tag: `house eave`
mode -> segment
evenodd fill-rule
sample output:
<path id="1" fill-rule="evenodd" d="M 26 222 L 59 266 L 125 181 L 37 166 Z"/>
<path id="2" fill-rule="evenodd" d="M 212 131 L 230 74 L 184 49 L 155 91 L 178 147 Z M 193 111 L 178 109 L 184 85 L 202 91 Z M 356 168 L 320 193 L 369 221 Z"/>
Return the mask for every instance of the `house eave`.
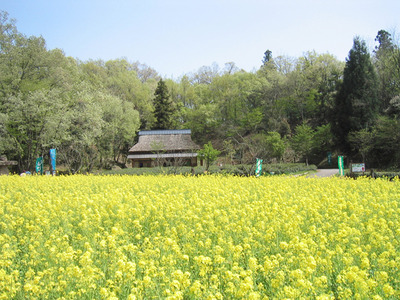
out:
<path id="1" fill-rule="evenodd" d="M 152 159 L 171 158 L 193 158 L 198 156 L 198 153 L 159 153 L 153 154 L 155 153 L 150 153 L 148 154 L 131 154 L 126 157 L 129 159 L 133 159 L 131 160 L 140 159 Z"/>

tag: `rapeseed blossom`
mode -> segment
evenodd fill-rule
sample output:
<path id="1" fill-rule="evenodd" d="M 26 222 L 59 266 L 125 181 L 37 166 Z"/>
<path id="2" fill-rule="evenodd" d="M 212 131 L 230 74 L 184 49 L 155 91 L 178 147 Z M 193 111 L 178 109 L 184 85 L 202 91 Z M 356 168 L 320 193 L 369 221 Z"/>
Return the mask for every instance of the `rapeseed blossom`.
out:
<path id="1" fill-rule="evenodd" d="M 225 176 L 76 176 L 56 177 L 38 176 L 23 177 L 15 176 L 0 176 L 0 299 L 40 299 L 49 298 L 72 299 L 299 299 L 398 299 L 400 295 L 400 181 L 333 178 L 323 179 L 279 176 L 275 177 L 244 178 Z"/>

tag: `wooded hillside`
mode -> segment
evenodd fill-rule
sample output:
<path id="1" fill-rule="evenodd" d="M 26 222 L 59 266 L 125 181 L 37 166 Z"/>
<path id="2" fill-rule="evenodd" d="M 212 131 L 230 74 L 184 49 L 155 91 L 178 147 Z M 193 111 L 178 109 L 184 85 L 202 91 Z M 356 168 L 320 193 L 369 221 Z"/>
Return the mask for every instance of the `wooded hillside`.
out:
<path id="1" fill-rule="evenodd" d="M 19 162 L 19 170 L 34 170 L 35 158 L 48 155 L 48 149 L 56 148 L 59 162 L 72 172 L 84 172 L 99 168 L 108 168 L 115 164 L 124 165 L 128 149 L 134 145 L 137 131 L 160 127 L 160 115 L 167 119 L 172 129 L 191 129 L 194 141 L 201 146 L 211 141 L 228 163 L 254 163 L 257 156 L 269 161 L 301 161 L 319 164 L 329 152 L 344 155 L 350 160 L 366 162 L 369 167 L 400 167 L 400 48 L 388 31 L 380 30 L 376 37 L 376 48 L 370 52 L 363 40 L 356 36 L 345 63 L 328 54 L 321 54 L 311 51 L 298 58 L 275 56 L 268 50 L 260 54 L 260 68 L 252 73 L 241 70 L 232 61 L 221 68 L 215 65 L 200 67 L 197 72 L 184 75 L 178 80 L 160 77 L 156 70 L 139 62 L 130 62 L 125 59 L 80 61 L 66 56 L 61 49 L 47 49 L 44 37 L 28 37 L 18 31 L 14 21 L 9 18 L 7 12 L 0 12 L 0 154 Z M 161 105 L 155 101 L 161 78 L 166 88 L 159 88 L 167 99 Z M 167 103 L 170 109 L 156 109 Z"/>

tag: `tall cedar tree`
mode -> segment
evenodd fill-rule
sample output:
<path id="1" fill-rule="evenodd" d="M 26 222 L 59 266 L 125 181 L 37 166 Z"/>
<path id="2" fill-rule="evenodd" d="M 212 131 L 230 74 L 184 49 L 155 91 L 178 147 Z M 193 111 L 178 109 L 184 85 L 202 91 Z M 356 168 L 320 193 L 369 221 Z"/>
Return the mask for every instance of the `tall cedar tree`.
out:
<path id="1" fill-rule="evenodd" d="M 373 125 L 376 116 L 379 110 L 377 76 L 371 61 L 370 55 L 367 49 L 365 42 L 358 37 L 354 39 L 353 46 L 346 61 L 343 77 L 343 82 L 340 87 L 335 101 L 334 116 L 334 125 L 332 128 L 333 132 L 337 139 L 338 147 L 346 154 L 350 155 L 350 146 L 348 140 L 348 134 L 353 131 L 369 128 Z"/>
<path id="2" fill-rule="evenodd" d="M 154 108 L 155 108 L 154 115 L 156 119 L 152 129 L 173 129 L 173 118 L 174 110 L 173 103 L 171 99 L 169 94 L 168 89 L 164 81 L 161 78 L 155 91 Z"/>

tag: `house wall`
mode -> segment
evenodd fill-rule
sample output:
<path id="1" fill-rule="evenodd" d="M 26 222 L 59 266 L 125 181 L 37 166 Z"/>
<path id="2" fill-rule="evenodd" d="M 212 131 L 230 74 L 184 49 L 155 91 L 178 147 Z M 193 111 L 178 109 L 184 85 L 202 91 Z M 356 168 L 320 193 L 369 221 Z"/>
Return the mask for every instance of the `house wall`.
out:
<path id="1" fill-rule="evenodd" d="M 134 168 L 149 167 L 153 167 L 157 166 L 157 162 L 155 160 L 147 159 L 132 159 L 132 167 Z M 194 157 L 193 158 L 189 158 L 179 161 L 179 165 L 186 166 L 195 167 L 199 164 L 197 164 L 197 159 L 198 158 Z M 175 161 L 171 160 L 165 160 L 161 161 L 167 165 L 173 165 Z"/>
<path id="2" fill-rule="evenodd" d="M 133 168 L 148 167 L 153 167 L 154 165 L 153 166 L 153 161 L 151 160 L 132 160 L 132 166 Z"/>

